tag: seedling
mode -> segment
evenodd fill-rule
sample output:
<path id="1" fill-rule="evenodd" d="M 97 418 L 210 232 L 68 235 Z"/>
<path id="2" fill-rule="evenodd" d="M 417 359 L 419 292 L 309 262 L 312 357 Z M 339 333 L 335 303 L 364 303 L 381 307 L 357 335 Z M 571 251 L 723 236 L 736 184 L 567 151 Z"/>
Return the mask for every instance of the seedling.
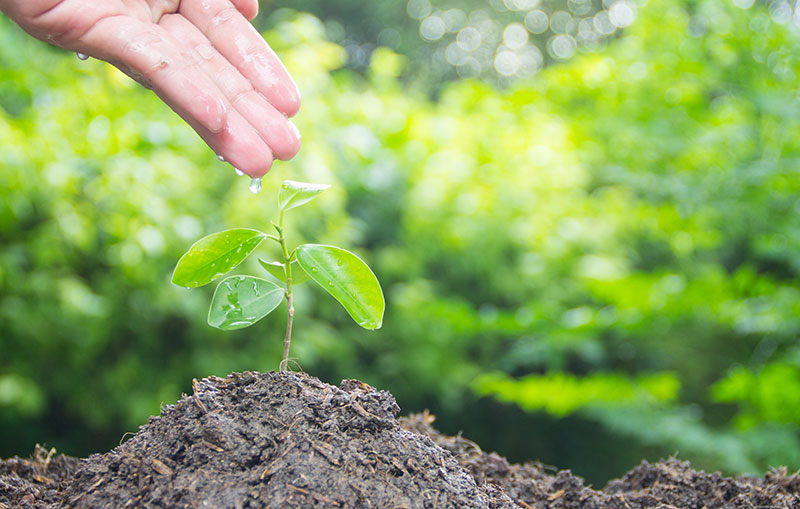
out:
<path id="1" fill-rule="evenodd" d="M 287 323 L 280 371 L 287 370 L 288 359 L 295 311 L 293 295 L 294 286 L 309 280 L 316 282 L 342 305 L 352 318 L 363 328 L 373 330 L 381 327 L 385 306 L 384 297 L 378 280 L 367 264 L 356 255 L 339 247 L 316 244 L 302 244 L 290 251 L 287 246 L 284 228 L 284 216 L 286 211 L 306 204 L 330 186 L 288 180 L 283 182 L 278 192 L 279 218 L 277 223 L 271 223 L 278 235 L 273 235 L 252 229 L 231 229 L 209 235 L 199 240 L 179 259 L 172 276 L 172 283 L 187 288 L 196 288 L 207 284 L 223 276 L 241 263 L 266 239 L 274 240 L 280 247 L 279 261 L 258 260 L 262 268 L 277 279 L 282 285 L 257 277 L 245 275 L 229 276 L 221 281 L 214 292 L 208 314 L 208 324 L 224 330 L 235 330 L 250 326 L 276 309 L 285 298 L 287 302 Z"/>

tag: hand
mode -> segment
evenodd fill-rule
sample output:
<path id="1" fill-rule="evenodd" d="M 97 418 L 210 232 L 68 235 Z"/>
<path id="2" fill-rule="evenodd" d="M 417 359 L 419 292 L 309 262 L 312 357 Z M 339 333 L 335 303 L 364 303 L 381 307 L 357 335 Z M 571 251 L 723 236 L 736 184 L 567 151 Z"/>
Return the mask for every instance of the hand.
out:
<path id="1" fill-rule="evenodd" d="M 248 21 L 258 13 L 258 0 L 0 0 L 0 8 L 26 31 L 41 40 L 109 62 L 153 91 L 196 130 L 209 146 L 232 165 L 253 177 L 260 177 L 270 169 L 273 159 L 290 159 L 299 151 L 300 137 L 296 127 L 286 118 L 297 113 L 300 103 L 299 90 L 278 57 Z"/>

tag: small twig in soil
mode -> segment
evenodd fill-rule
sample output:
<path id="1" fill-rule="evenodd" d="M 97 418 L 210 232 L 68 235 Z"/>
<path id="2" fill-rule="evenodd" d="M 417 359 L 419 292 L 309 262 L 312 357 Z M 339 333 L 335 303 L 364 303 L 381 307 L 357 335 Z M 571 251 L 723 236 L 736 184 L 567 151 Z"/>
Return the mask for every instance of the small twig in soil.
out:
<path id="1" fill-rule="evenodd" d="M 280 456 L 268 464 L 258 479 L 262 480 L 266 477 L 272 473 L 272 468 L 276 463 L 284 458 L 288 453 L 290 451 L 298 444 L 293 442 Z"/>
<path id="2" fill-rule="evenodd" d="M 205 440 L 200 441 L 206 446 L 209 448 L 218 452 L 223 452 L 226 450 L 225 449 L 218 445 L 217 445 Z"/>
<path id="3" fill-rule="evenodd" d="M 336 506 L 341 506 L 341 502 L 334 500 L 317 493 L 289 484 L 287 486 L 305 495 L 309 495 L 310 496 L 319 502 L 327 504 L 332 504 Z"/>
<path id="4" fill-rule="evenodd" d="M 174 472 L 165 464 L 157 459 L 153 459 L 151 463 L 154 470 L 158 473 L 162 475 L 170 475 Z"/>
<path id="5" fill-rule="evenodd" d="M 331 446 L 327 444 L 321 443 L 316 443 L 312 441 L 310 444 L 313 450 L 315 451 L 327 460 L 328 462 L 337 467 L 341 466 L 340 462 L 330 457 L 330 453 L 332 453 Z M 322 450 L 327 449 L 328 450 Z"/>

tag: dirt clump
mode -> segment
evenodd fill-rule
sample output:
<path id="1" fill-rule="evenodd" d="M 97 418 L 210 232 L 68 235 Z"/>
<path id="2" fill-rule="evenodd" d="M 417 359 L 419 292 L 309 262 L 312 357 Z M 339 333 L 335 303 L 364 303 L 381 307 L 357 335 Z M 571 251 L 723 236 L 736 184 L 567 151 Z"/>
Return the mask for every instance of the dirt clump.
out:
<path id="1" fill-rule="evenodd" d="M 459 436 L 443 435 L 433 427 L 434 418 L 430 414 L 422 413 L 399 418 L 403 427 L 429 437 L 438 445 L 454 454 L 459 463 L 473 476 L 479 486 L 494 485 L 521 507 L 563 509 L 627 509 L 636 508 L 681 509 L 685 508 L 698 509 L 791 509 L 800 508 L 800 474 L 789 475 L 785 468 L 770 471 L 762 478 L 751 477 L 729 478 L 717 473 L 709 474 L 693 470 L 688 463 L 673 458 L 653 464 L 644 461 L 621 478 L 610 481 L 603 490 L 597 491 L 585 485 L 582 479 L 565 470 L 548 474 L 553 469 L 536 462 L 514 465 L 495 453 L 484 453 L 476 443 Z"/>
<path id="2" fill-rule="evenodd" d="M 84 461 L 66 492 L 67 507 L 119 507 L 130 506 L 169 507 L 404 507 L 457 508 L 515 507 L 502 493 L 482 491 L 451 455 L 435 445 L 429 438 L 400 428 L 396 419 L 399 408 L 391 395 L 354 380 L 344 380 L 338 388 L 301 373 L 233 374 L 224 379 L 212 377 L 194 383 L 194 393 L 165 408 L 159 417 L 152 418 L 134 437 L 109 453 L 92 456 Z"/>
<path id="3" fill-rule="evenodd" d="M 433 426 L 434 417 L 426 412 L 396 419 L 399 408 L 391 395 L 355 380 L 344 380 L 338 388 L 301 373 L 244 373 L 195 381 L 193 393 L 164 408 L 160 416 L 151 418 L 132 438 L 110 452 L 79 460 L 37 448 L 30 460 L 14 458 L 0 462 L 0 509 L 135 507 L 183 507 L 248 508 L 262 507 L 431 508 L 562 508 L 566 509 L 697 508 L 755 508 L 786 509 L 800 507 L 800 477 L 779 469 L 770 472 L 763 478 L 730 478 L 691 470 L 688 463 L 672 459 L 652 464 L 644 462 L 619 479 L 611 481 L 603 490 L 594 490 L 568 471 L 557 472 L 538 463 L 512 464 L 499 455 L 482 451 L 478 445 L 460 436 L 441 435 Z"/>
<path id="4" fill-rule="evenodd" d="M 78 458 L 55 454 L 55 449 L 46 450 L 38 445 L 29 460 L 17 457 L 0 461 L 0 509 L 22 508 L 27 509 L 45 509 L 58 506 L 65 483 L 70 480 L 80 463 Z"/>

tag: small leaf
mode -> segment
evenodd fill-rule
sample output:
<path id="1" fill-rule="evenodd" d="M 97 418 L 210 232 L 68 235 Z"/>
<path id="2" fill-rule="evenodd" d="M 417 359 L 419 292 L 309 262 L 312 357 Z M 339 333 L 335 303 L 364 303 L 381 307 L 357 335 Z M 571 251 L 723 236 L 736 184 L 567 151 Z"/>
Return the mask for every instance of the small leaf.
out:
<path id="1" fill-rule="evenodd" d="M 312 200 L 320 193 L 330 187 L 331 185 L 306 183 L 289 180 L 285 180 L 282 184 L 278 196 L 280 209 L 284 211 L 300 206 Z"/>
<path id="2" fill-rule="evenodd" d="M 280 304 L 284 297 L 284 290 L 273 282 L 250 276 L 232 276 L 225 279 L 217 286 L 209 309 L 208 320 L 209 325 L 225 330 L 235 330 L 250 326 L 271 312 Z"/>
<path id="3" fill-rule="evenodd" d="M 256 230 L 248 229 L 231 229 L 209 235 L 199 240 L 179 259 L 172 276 L 172 282 L 177 285 L 188 288 L 195 288 L 206 284 L 222 276 L 237 266 L 266 238 L 265 234 Z"/>
<path id="4" fill-rule="evenodd" d="M 307 244 L 296 247 L 297 261 L 310 277 L 319 284 L 338 301 L 340 302 L 350 315 L 358 324 L 367 329 L 376 329 L 381 327 L 385 306 L 385 300 L 378 280 L 366 263 L 354 254 L 338 247 L 312 244 Z"/>
<path id="5" fill-rule="evenodd" d="M 285 279 L 284 264 L 278 261 L 268 262 L 260 258 L 257 259 L 261 265 L 266 271 L 277 279 L 285 283 Z M 292 264 L 292 271 L 293 285 L 301 284 L 307 282 L 309 279 L 308 275 L 297 265 L 295 260 Z"/>

